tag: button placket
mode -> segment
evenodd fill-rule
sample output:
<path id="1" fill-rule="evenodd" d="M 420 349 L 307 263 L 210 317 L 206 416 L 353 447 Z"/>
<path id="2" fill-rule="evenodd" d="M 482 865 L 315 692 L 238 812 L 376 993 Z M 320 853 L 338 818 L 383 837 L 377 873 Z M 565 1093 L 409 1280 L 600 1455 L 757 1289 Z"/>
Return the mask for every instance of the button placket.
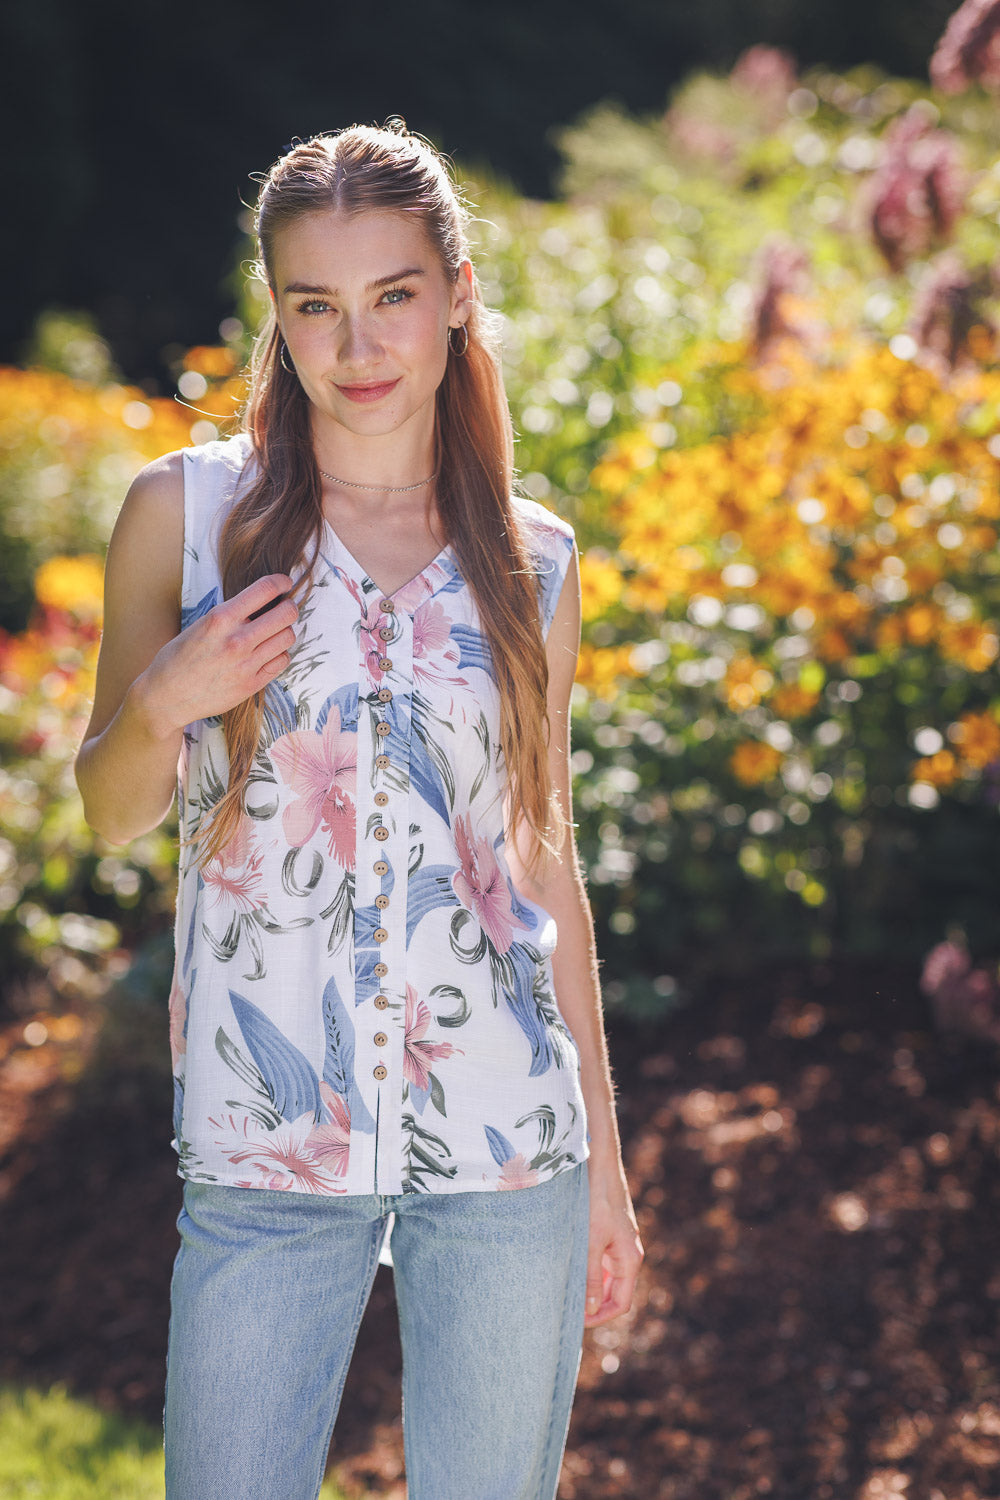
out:
<path id="1" fill-rule="evenodd" d="M 357 1017 L 357 1048 L 358 1080 L 377 1123 L 378 1146 L 368 1137 L 372 1165 L 377 1162 L 376 1192 L 392 1193 L 401 1190 L 401 1111 L 405 1031 L 403 1005 L 406 977 L 406 874 L 409 856 L 409 822 L 406 790 L 399 790 L 399 773 L 409 766 L 409 748 L 400 718 L 388 706 L 411 689 L 412 620 L 387 597 L 379 600 L 381 615 L 374 631 L 381 647 L 380 672 L 393 674 L 390 681 L 384 676 L 374 692 L 368 678 L 368 722 L 372 759 L 362 772 L 363 759 L 359 757 L 358 798 L 358 904 L 377 911 L 379 921 L 367 941 L 376 945 L 377 962 L 367 968 L 378 987 L 363 998 Z"/>

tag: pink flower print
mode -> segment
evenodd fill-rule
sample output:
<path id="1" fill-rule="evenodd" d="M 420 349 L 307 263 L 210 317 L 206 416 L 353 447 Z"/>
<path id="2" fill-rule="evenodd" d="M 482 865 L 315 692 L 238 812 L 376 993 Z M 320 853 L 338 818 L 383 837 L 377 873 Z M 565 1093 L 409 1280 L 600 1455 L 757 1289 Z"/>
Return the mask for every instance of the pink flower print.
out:
<path id="1" fill-rule="evenodd" d="M 497 952 L 506 953 L 513 944 L 515 927 L 526 931 L 526 924 L 514 914 L 509 886 L 497 860 L 495 851 L 489 840 L 472 837 L 467 819 L 460 815 L 455 819 L 455 839 L 461 865 L 452 878 L 453 887 L 462 904 L 475 914 Z"/>
<path id="2" fill-rule="evenodd" d="M 414 614 L 413 623 L 413 658 L 424 658 L 436 651 L 441 651 L 448 643 L 450 632 L 450 622 L 440 602 L 432 601 L 420 606 Z"/>
<path id="3" fill-rule="evenodd" d="M 497 1184 L 498 1190 L 514 1190 L 534 1186 L 539 1182 L 539 1172 L 530 1166 L 523 1153 L 518 1153 L 504 1163 Z"/>
<path id="4" fill-rule="evenodd" d="M 310 1138 L 314 1124 L 312 1115 L 306 1114 L 293 1122 L 283 1122 L 270 1131 L 248 1114 L 239 1119 L 230 1113 L 219 1120 L 211 1119 L 209 1123 L 220 1133 L 216 1143 L 228 1160 L 237 1166 L 247 1165 L 252 1175 L 243 1181 L 243 1185 L 287 1191 L 295 1190 L 315 1194 L 326 1194 L 344 1191 L 327 1168 L 316 1157 L 311 1147 Z"/>
<path id="5" fill-rule="evenodd" d="M 329 852 L 344 869 L 353 869 L 355 863 L 357 744 L 355 732 L 342 730 L 339 709 L 333 705 L 320 735 L 310 731 L 293 731 L 280 737 L 271 748 L 271 760 L 297 798 L 285 808 L 282 821 L 285 835 L 290 845 L 299 848 L 312 838 L 321 824 L 327 833 Z"/>
<path id="6" fill-rule="evenodd" d="M 169 998 L 169 1034 L 171 1055 L 175 1073 L 180 1057 L 186 1053 L 186 1044 L 185 1029 L 187 1017 L 187 998 L 182 990 L 176 970 L 173 975 Z"/>
<path id="7" fill-rule="evenodd" d="M 326 1171 L 339 1178 L 346 1175 L 349 1159 L 351 1124 L 348 1101 L 337 1093 L 324 1081 L 319 1084 L 321 1097 L 326 1107 L 328 1118 L 319 1125 L 313 1125 L 308 1138 L 308 1145 L 314 1159 Z"/>
<path id="8" fill-rule="evenodd" d="M 449 1058 L 457 1049 L 450 1043 L 423 1040 L 431 1019 L 427 1005 L 419 999 L 412 985 L 406 985 L 405 1028 L 403 1068 L 404 1076 L 415 1088 L 426 1091 L 430 1088 L 430 1063 Z"/>
<path id="9" fill-rule="evenodd" d="M 344 573 L 343 581 L 358 607 L 360 615 L 359 644 L 366 670 L 374 687 L 380 687 L 384 675 L 378 662 L 388 653 L 388 644 L 378 636 L 379 627 L 387 621 L 380 607 L 379 599 L 366 598 L 358 583 Z"/>
<path id="10" fill-rule="evenodd" d="M 432 569 L 428 567 L 425 571 L 417 575 L 400 588 L 394 591 L 392 596 L 397 608 L 412 614 L 425 601 L 433 586 L 432 582 L 428 575 Z"/>
<path id="11" fill-rule="evenodd" d="M 456 645 L 451 639 L 451 621 L 440 602 L 431 601 L 420 606 L 413 615 L 413 676 L 426 682 L 438 682 L 456 687 L 467 686 L 466 681 L 458 672 L 460 654 Z"/>
<path id="12" fill-rule="evenodd" d="M 253 820 L 244 812 L 233 836 L 219 854 L 209 861 L 202 874 L 207 891 L 207 905 L 209 909 L 221 909 L 227 920 L 247 915 L 267 904 L 267 897 L 262 885 L 261 866 L 263 855 L 255 846 Z"/>

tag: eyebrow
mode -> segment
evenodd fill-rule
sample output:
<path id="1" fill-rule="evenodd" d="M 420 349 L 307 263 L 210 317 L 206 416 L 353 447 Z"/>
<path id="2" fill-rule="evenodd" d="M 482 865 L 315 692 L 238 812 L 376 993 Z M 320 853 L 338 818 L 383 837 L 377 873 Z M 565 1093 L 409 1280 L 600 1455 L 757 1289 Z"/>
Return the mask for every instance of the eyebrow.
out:
<path id="1" fill-rule="evenodd" d="M 366 285 L 365 292 L 370 293 L 405 279 L 426 274 L 422 268 L 412 267 L 376 279 Z M 304 294 L 313 295 L 335 296 L 339 294 L 324 286 L 296 282 L 285 286 L 284 293 L 298 295 Z"/>

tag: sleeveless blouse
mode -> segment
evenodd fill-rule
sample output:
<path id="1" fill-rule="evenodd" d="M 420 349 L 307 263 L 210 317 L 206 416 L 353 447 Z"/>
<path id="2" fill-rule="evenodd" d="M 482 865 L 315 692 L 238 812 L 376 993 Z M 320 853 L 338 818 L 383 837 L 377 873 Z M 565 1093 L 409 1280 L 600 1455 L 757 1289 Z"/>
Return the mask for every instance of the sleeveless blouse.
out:
<path id="1" fill-rule="evenodd" d="M 175 1084 L 175 1142 L 181 1176 L 200 1182 L 324 1194 L 394 1194 L 523 1188 L 542 1182 L 584 1160 L 588 1147 L 577 1050 L 557 1005 L 550 966 L 557 935 L 552 917 L 515 888 L 505 855 L 504 769 L 499 739 L 499 696 L 474 599 L 449 546 L 408 583 L 385 596 L 326 524 L 288 669 L 266 692 L 264 722 L 237 834 L 203 869 L 187 839 L 227 785 L 228 761 L 219 718 L 187 725 L 179 769 L 181 845 L 170 1027 Z M 185 526 L 182 625 L 188 625 L 223 600 L 217 550 L 220 524 L 256 469 L 250 439 L 242 435 L 184 452 Z M 574 544 L 570 527 L 535 502 L 514 500 L 534 557 L 543 631 L 551 622 Z"/>

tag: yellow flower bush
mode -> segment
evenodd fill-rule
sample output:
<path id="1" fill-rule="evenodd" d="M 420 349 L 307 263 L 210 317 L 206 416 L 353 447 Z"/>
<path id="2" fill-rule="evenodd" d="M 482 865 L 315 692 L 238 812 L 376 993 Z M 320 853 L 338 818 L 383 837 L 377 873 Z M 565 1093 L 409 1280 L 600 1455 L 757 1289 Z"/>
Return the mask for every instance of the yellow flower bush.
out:
<path id="1" fill-rule="evenodd" d="M 57 556 L 49 559 L 38 568 L 35 575 L 35 595 L 39 604 L 48 609 L 61 610 L 83 620 L 101 621 L 103 612 L 103 563 L 95 554 L 81 554 L 73 557 Z"/>

